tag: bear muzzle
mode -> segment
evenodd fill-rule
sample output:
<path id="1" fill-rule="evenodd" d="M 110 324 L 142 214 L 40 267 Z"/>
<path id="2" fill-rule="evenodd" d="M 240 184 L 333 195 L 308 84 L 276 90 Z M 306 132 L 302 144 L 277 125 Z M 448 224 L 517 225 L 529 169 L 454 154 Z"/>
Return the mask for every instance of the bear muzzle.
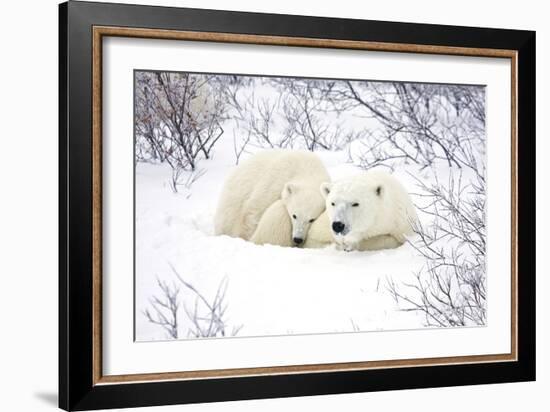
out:
<path id="1" fill-rule="evenodd" d="M 335 233 L 339 234 L 343 232 L 345 229 L 345 224 L 339 221 L 336 221 L 332 223 L 332 229 Z"/>

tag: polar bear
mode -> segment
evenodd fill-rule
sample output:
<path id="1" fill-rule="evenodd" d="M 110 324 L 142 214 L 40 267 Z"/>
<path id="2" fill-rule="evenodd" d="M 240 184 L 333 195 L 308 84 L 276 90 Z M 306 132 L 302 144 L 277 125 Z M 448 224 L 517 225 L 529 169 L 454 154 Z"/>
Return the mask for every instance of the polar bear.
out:
<path id="1" fill-rule="evenodd" d="M 259 245 L 269 244 L 287 247 L 297 246 L 293 233 L 292 222 L 287 209 L 281 198 L 272 204 L 263 214 L 250 240 L 252 242 Z M 324 202 L 320 205 L 324 208 Z"/>
<path id="2" fill-rule="evenodd" d="M 335 242 L 340 249 L 347 250 L 374 250 L 396 248 L 404 243 L 407 236 L 413 234 L 413 226 L 417 220 L 417 215 L 409 195 L 399 181 L 390 174 L 380 171 L 369 171 L 354 177 L 345 179 L 332 183 L 323 183 L 320 189 L 326 200 L 326 210 L 311 227 L 305 247 L 314 248 L 324 247 Z"/>
<path id="3" fill-rule="evenodd" d="M 220 235 L 227 235 L 253 241 L 258 244 L 270 243 L 285 246 L 301 245 L 306 238 L 310 225 L 325 210 L 325 200 L 319 190 L 321 183 L 330 181 L 329 175 L 318 156 L 310 152 L 293 150 L 268 150 L 254 155 L 239 165 L 228 178 L 223 187 L 215 216 L 215 234 Z"/>

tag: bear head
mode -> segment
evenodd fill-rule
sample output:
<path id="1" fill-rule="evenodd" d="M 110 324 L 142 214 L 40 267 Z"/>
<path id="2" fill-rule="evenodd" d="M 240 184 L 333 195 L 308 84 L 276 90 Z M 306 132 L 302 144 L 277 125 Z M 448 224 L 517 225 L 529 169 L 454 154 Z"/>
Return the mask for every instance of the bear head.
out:
<path id="1" fill-rule="evenodd" d="M 331 232 L 336 242 L 345 247 L 346 250 L 355 249 L 362 240 L 369 237 L 369 230 L 374 227 L 380 212 L 384 207 L 385 188 L 383 184 L 375 180 L 355 178 L 341 180 L 333 183 L 323 183 L 320 188 L 326 202 L 326 208 L 329 219 Z"/>
<path id="2" fill-rule="evenodd" d="M 292 224 L 292 240 L 295 246 L 299 246 L 303 244 L 306 238 L 311 225 L 323 212 L 325 208 L 325 201 L 323 197 L 315 187 L 297 182 L 287 182 L 284 187 L 281 196 L 282 201 L 285 206 Z"/>

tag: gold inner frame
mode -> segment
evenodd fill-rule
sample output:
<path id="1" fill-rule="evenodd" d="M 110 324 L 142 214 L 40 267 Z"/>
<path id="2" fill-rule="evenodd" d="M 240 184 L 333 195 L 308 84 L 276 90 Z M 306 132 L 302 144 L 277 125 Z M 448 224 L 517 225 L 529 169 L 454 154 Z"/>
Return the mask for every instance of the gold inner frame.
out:
<path id="1" fill-rule="evenodd" d="M 518 342 L 517 337 L 517 214 L 517 51 L 511 50 L 457 47 L 326 39 L 271 36 L 240 34 L 97 26 L 93 26 L 92 61 L 93 103 L 92 120 L 92 172 L 93 204 L 92 219 L 93 253 L 92 271 L 93 281 L 93 385 L 151 381 L 200 379 L 285 374 L 311 373 L 424 366 L 517 361 Z M 372 361 L 264 367 L 153 373 L 122 375 L 103 375 L 102 368 L 102 214 L 102 41 L 104 36 L 249 44 L 343 49 L 411 53 L 506 58 L 511 59 L 511 206 L 512 210 L 511 227 L 511 352 L 507 354 L 498 354 Z"/>

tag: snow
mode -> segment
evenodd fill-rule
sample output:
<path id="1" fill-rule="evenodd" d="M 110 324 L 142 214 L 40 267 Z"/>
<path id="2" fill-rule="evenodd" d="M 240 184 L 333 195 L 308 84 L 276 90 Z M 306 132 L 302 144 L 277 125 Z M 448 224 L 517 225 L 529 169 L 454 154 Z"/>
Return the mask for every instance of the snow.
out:
<path id="1" fill-rule="evenodd" d="M 319 250 L 255 245 L 241 239 L 213 235 L 213 216 L 225 178 L 236 165 L 237 154 L 244 147 L 240 161 L 260 150 L 280 144 L 287 148 L 304 148 L 305 142 L 284 117 L 285 110 L 296 104 L 287 91 L 278 92 L 267 79 L 256 79 L 249 86 L 239 86 L 237 98 L 242 109 L 228 109 L 223 135 L 212 150 L 210 159 L 198 158 L 197 179 L 191 186 L 180 185 L 176 194 L 172 188 L 172 169 L 166 164 L 137 162 L 135 181 L 136 194 L 135 211 L 135 328 L 137 341 L 163 340 L 171 338 L 167 331 L 147 318 L 146 309 L 154 316 L 154 299 L 164 300 L 159 281 L 178 289 L 178 339 L 193 338 L 197 323 L 208 324 L 210 315 L 201 297 L 211 304 L 217 300 L 225 310 L 221 316 L 226 336 L 255 336 L 416 329 L 427 327 L 426 315 L 402 309 L 412 307 L 406 302 L 396 302 L 388 290 L 388 281 L 404 287 L 408 299 L 423 304 L 415 274 L 425 271 L 428 259 L 408 243 L 396 249 L 372 252 L 344 252 L 331 247 Z M 416 105 L 423 122 L 428 110 L 437 120 L 433 128 L 450 150 L 469 149 L 458 157 L 475 165 L 469 168 L 449 164 L 438 147 L 425 140 L 416 148 L 417 140 L 407 141 L 403 132 L 393 133 L 380 120 L 355 104 L 340 106 L 340 112 L 331 111 L 328 104 L 317 102 L 312 120 L 318 133 L 323 133 L 332 151 L 315 150 L 334 180 L 360 173 L 362 163 L 389 167 L 411 195 L 418 208 L 422 228 L 431 229 L 438 215 L 449 227 L 448 213 L 436 209 L 433 196 L 427 196 L 418 185 L 419 181 L 432 185 L 463 177 L 472 193 L 477 165 L 482 173 L 485 157 L 483 122 L 475 121 L 467 110 L 458 111 L 450 102 L 434 101 L 434 106 Z M 405 125 L 408 120 L 395 104 L 395 95 L 384 89 L 380 95 L 371 82 L 359 91 L 395 118 L 393 123 Z M 456 237 L 440 235 L 436 247 L 448 257 L 468 258 L 471 251 L 460 249 Z M 269 143 L 256 136 L 249 141 L 251 124 L 262 130 L 261 107 L 274 109 L 269 129 Z M 399 144 L 394 154 L 399 158 L 407 150 L 414 156 L 395 163 L 382 158 Z M 457 288 L 452 292 L 459 301 L 470 291 Z M 465 200 L 479 195 L 461 191 L 453 195 Z M 191 172 L 184 172 L 179 181 L 191 180 Z M 183 283 L 182 279 L 200 293 L 200 297 Z M 428 276 L 423 281 L 426 286 L 434 280 Z M 388 136 L 395 136 L 388 149 Z M 426 99 L 432 96 L 428 86 Z M 438 310 L 447 311 L 444 304 Z"/>
<path id="2" fill-rule="evenodd" d="M 183 188 L 176 194 L 170 187 L 171 169 L 165 165 L 138 163 L 136 167 L 136 306 L 136 340 L 143 341 L 166 339 L 168 335 L 161 326 L 150 323 L 144 314 L 153 296 L 162 297 L 156 279 L 164 280 L 170 285 L 182 286 L 173 270 L 194 287 L 208 300 L 213 301 L 222 281 L 228 282 L 224 302 L 228 306 L 223 319 L 228 331 L 241 327 L 237 336 L 254 336 L 410 329 L 423 327 L 423 317 L 413 312 L 401 312 L 386 288 L 386 280 L 389 276 L 398 281 L 409 282 L 413 272 L 421 268 L 424 262 L 411 245 L 406 244 L 394 250 L 370 252 L 343 252 L 331 247 L 324 249 L 285 248 L 267 245 L 259 246 L 240 239 L 213 235 L 213 215 L 224 179 L 235 163 L 234 156 L 229 147 L 230 137 L 217 148 L 214 159 L 203 160 L 199 166 L 207 171 L 188 190 Z M 334 179 L 358 173 L 359 169 L 346 161 L 347 154 L 340 152 L 317 152 Z M 178 338 L 188 338 L 188 331 L 192 326 L 182 305 L 179 311 Z M 189 289 L 181 287 L 180 299 L 185 307 L 192 310 L 197 298 Z M 397 173 L 406 186 L 411 184 L 411 176 Z"/>

